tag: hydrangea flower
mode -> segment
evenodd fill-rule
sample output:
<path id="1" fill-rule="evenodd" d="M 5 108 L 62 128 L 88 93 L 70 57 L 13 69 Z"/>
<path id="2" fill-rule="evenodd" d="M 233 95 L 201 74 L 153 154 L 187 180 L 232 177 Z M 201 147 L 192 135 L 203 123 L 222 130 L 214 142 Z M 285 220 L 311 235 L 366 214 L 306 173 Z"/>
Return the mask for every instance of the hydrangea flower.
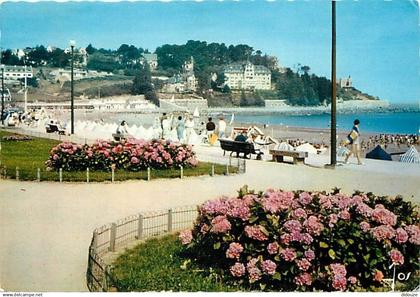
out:
<path id="1" fill-rule="evenodd" d="M 281 257 L 286 261 L 291 262 L 296 258 L 296 253 L 294 249 L 292 248 L 285 248 L 287 249 L 283 249 L 280 253 Z"/>
<path id="2" fill-rule="evenodd" d="M 300 232 L 302 228 L 302 227 L 301 223 L 297 220 L 289 220 L 284 223 L 284 225 L 285 229 L 289 232 L 291 233 L 296 232 Z"/>
<path id="3" fill-rule="evenodd" d="M 277 242 L 272 242 L 274 243 L 269 243 L 267 247 L 267 250 L 269 254 L 273 255 L 277 253 L 279 248 L 279 246 Z"/>
<path id="4" fill-rule="evenodd" d="M 225 233 L 231 229 L 231 225 L 227 218 L 223 215 L 219 215 L 213 219 L 211 223 L 212 227 L 210 231 L 213 233 Z"/>
<path id="5" fill-rule="evenodd" d="M 245 232 L 248 237 L 259 241 L 263 241 L 268 239 L 268 237 L 261 231 L 261 227 L 257 225 L 258 226 L 249 226 L 249 225 L 245 227 Z"/>
<path id="6" fill-rule="evenodd" d="M 393 226 L 396 224 L 397 220 L 397 216 L 393 213 L 385 208 L 382 204 L 378 204 L 372 212 L 372 218 L 373 220 L 382 224 L 387 225 Z"/>
<path id="7" fill-rule="evenodd" d="M 374 279 L 375 281 L 380 282 L 383 280 L 384 276 L 382 272 L 383 271 L 377 270 L 376 270 L 374 275 Z"/>
<path id="8" fill-rule="evenodd" d="M 299 202 L 303 205 L 307 205 L 311 203 L 313 199 L 311 194 L 310 194 L 306 192 L 303 192 L 299 194 Z"/>
<path id="9" fill-rule="evenodd" d="M 239 259 L 241 252 L 242 254 L 243 249 L 242 245 L 239 243 L 237 243 L 233 242 L 235 243 L 230 243 L 229 247 L 226 252 L 226 256 L 227 258 L 236 259 L 234 258 Z"/>
<path id="10" fill-rule="evenodd" d="M 261 264 L 261 268 L 263 272 L 269 275 L 274 275 L 277 267 L 276 263 L 270 260 L 264 260 Z"/>
<path id="11" fill-rule="evenodd" d="M 414 225 L 408 225 L 410 226 L 406 226 L 405 229 L 410 236 L 409 241 L 409 242 L 414 244 L 416 245 L 420 245 L 420 229 L 418 226 Z"/>
<path id="12" fill-rule="evenodd" d="M 395 237 L 396 238 L 394 238 L 397 243 L 405 243 L 408 239 L 409 237 L 407 232 L 402 228 L 397 228 L 396 230 Z"/>
<path id="13" fill-rule="evenodd" d="M 393 263 L 397 265 L 403 265 L 404 263 L 404 257 L 401 252 L 396 249 L 394 249 L 390 251 L 390 257 Z"/>
<path id="14" fill-rule="evenodd" d="M 311 274 L 305 272 L 305 273 L 300 274 L 295 277 L 294 280 L 295 283 L 300 286 L 305 286 L 303 285 L 310 286 L 312 283 L 312 278 Z"/>
<path id="15" fill-rule="evenodd" d="M 313 261 L 311 260 L 315 259 L 315 254 L 313 250 L 310 249 L 306 251 L 305 250 L 304 254 L 306 258 L 310 261 Z"/>
<path id="16" fill-rule="evenodd" d="M 376 240 L 380 241 L 386 239 L 392 239 L 395 235 L 395 230 L 390 226 L 386 225 L 382 225 L 371 229 L 371 231 Z"/>
<path id="17" fill-rule="evenodd" d="M 191 230 L 183 230 L 185 231 L 181 231 L 179 237 L 183 245 L 187 245 L 187 244 L 191 243 L 192 239 L 193 239 L 192 232 Z"/>
<path id="18" fill-rule="evenodd" d="M 233 276 L 238 278 L 244 275 L 245 273 L 245 266 L 241 263 L 237 262 L 232 266 L 230 267 L 230 271 Z"/>
<path id="19" fill-rule="evenodd" d="M 297 265 L 299 269 L 303 271 L 307 271 L 311 265 L 310 261 L 304 258 L 305 259 L 301 259 L 297 261 Z"/>

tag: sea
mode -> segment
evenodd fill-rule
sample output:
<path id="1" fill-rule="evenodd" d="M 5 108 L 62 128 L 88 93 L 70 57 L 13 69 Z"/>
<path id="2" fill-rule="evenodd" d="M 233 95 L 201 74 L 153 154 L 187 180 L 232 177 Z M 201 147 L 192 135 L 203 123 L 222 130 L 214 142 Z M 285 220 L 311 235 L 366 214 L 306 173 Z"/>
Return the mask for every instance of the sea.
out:
<path id="1" fill-rule="evenodd" d="M 375 134 L 420 134 L 420 110 L 408 112 L 366 112 L 344 113 L 337 113 L 337 130 L 342 131 L 347 131 L 351 129 L 353 125 L 353 120 L 360 119 L 360 130 Z M 266 115 L 262 113 L 253 115 L 239 114 L 235 114 L 235 121 L 240 123 L 259 124 L 275 125 L 296 127 L 315 128 L 326 129 L 330 128 L 331 114 L 311 114 L 289 115 L 271 113 Z"/>

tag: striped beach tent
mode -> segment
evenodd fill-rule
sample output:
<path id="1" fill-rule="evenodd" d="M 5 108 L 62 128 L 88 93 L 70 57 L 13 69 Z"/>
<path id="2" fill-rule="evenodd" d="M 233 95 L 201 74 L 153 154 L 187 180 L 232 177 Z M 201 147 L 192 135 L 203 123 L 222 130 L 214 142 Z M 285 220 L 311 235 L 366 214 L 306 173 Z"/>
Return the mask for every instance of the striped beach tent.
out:
<path id="1" fill-rule="evenodd" d="M 411 163 L 420 163 L 420 157 L 419 153 L 414 146 L 411 146 L 407 152 L 400 156 L 400 162 Z"/>
<path id="2" fill-rule="evenodd" d="M 345 157 L 348 153 L 349 155 L 350 150 L 347 147 L 343 146 L 339 146 L 337 150 L 337 156 L 341 157 Z"/>

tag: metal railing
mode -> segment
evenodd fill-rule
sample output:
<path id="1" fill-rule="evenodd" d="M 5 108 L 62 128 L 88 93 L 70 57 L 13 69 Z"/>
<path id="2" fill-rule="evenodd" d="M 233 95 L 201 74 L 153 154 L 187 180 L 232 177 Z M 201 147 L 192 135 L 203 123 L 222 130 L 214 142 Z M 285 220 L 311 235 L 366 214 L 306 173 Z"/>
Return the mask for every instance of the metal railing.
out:
<path id="1" fill-rule="evenodd" d="M 87 272 L 86 276 L 88 289 L 93 292 L 118 290 L 112 276 L 112 265 L 103 260 L 110 253 L 114 253 L 119 250 L 138 240 L 142 240 L 168 233 L 179 231 L 192 227 L 198 215 L 198 206 L 186 206 L 152 212 L 144 212 L 130 216 L 110 224 L 105 225 L 94 230 L 89 250 Z"/>

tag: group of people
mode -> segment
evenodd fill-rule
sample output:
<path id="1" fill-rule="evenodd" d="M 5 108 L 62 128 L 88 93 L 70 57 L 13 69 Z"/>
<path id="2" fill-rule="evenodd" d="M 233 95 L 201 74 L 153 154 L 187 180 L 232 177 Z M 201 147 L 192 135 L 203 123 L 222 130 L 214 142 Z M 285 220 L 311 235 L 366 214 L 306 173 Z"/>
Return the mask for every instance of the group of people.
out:
<path id="1" fill-rule="evenodd" d="M 208 117 L 208 121 L 205 125 L 205 131 L 203 131 L 204 129 L 204 122 L 201 122 L 201 129 L 200 134 L 201 134 L 205 133 L 205 137 L 206 141 L 212 145 L 216 142 L 217 139 L 225 138 L 226 134 L 227 124 L 223 116 L 220 116 L 219 119 L 218 124 L 214 123 L 212 117 Z"/>
<path id="2" fill-rule="evenodd" d="M 381 134 L 369 137 L 367 141 L 362 141 L 362 146 L 366 148 L 367 149 L 372 148 L 379 144 L 384 146 L 385 149 L 389 145 L 394 145 L 398 147 L 398 148 L 403 145 L 403 146 L 420 145 L 420 138 L 418 135 L 410 134 L 412 135 L 390 134 Z"/>
<path id="3" fill-rule="evenodd" d="M 186 143 L 190 143 L 190 139 L 194 132 L 195 124 L 193 116 L 187 113 L 183 114 L 171 114 L 163 113 L 161 117 L 156 118 L 154 126 L 153 124 L 154 129 L 158 130 L 161 139 L 171 139 L 172 130 L 176 129 L 176 134 L 179 142 Z M 116 137 L 121 138 L 128 138 L 129 134 L 127 121 L 123 120 L 116 130 Z"/>

